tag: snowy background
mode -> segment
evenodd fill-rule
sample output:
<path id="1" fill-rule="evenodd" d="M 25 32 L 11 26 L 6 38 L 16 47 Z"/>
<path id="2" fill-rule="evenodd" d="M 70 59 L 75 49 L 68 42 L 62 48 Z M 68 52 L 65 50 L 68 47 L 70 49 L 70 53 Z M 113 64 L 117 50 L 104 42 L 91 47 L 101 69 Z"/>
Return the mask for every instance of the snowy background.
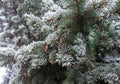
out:
<path id="1" fill-rule="evenodd" d="M 6 70 L 3 66 L 1 69 L 0 67 L 0 84 L 2 84 L 4 75 L 5 75 Z"/>

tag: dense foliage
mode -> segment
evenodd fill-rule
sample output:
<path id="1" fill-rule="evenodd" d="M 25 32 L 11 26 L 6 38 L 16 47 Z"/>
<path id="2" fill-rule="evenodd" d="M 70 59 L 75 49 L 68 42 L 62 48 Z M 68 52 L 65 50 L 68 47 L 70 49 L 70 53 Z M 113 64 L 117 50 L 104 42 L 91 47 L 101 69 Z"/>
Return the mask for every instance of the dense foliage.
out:
<path id="1" fill-rule="evenodd" d="M 4 84 L 120 84 L 120 55 L 119 57 L 120 49 L 120 1 L 118 0 L 101 0 L 97 1 L 93 0 L 92 1 L 84 0 L 0 0 L 0 61 L 1 66 L 5 66 L 8 68 L 7 73 Z"/>

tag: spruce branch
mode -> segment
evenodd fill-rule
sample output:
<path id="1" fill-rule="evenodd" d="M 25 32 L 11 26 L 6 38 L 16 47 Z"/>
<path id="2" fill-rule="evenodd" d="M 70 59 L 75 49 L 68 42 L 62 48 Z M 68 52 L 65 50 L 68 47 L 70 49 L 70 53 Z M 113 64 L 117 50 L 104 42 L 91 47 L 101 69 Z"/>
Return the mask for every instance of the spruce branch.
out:
<path id="1" fill-rule="evenodd" d="M 79 5 L 79 1 L 77 0 L 75 0 L 75 3 L 77 7 L 77 11 L 79 15 L 80 12 Z"/>
<path id="2" fill-rule="evenodd" d="M 113 15 L 118 11 L 120 11 L 120 6 L 117 7 L 111 11 L 110 12 L 106 17 L 107 18 L 109 18 Z"/>

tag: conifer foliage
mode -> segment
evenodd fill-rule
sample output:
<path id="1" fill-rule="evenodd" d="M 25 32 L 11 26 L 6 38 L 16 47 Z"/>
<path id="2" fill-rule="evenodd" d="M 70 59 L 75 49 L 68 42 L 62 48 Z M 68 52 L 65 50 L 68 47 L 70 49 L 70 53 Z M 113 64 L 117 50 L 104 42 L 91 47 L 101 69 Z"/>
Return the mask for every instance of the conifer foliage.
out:
<path id="1" fill-rule="evenodd" d="M 120 1 L 118 0 L 87 0 L 0 0 L 0 56 L 1 66 L 6 66 L 8 70 L 6 75 L 4 84 L 120 84 L 120 38 L 119 40 L 120 34 Z"/>

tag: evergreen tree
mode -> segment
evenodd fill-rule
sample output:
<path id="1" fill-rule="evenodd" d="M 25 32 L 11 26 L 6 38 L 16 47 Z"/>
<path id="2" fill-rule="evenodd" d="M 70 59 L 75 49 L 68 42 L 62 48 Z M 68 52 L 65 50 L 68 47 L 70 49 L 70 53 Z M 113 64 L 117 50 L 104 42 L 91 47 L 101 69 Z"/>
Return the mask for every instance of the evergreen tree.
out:
<path id="1" fill-rule="evenodd" d="M 4 78 L 9 80 L 3 84 L 120 84 L 120 56 L 119 58 L 120 48 L 120 1 L 118 0 L 102 0 L 98 1 L 92 0 L 94 1 L 82 0 L 0 0 L 0 17 L 2 17 L 0 20 L 0 61 L 2 66 L 7 66 L 8 70 L 7 71 L 8 75 Z"/>

